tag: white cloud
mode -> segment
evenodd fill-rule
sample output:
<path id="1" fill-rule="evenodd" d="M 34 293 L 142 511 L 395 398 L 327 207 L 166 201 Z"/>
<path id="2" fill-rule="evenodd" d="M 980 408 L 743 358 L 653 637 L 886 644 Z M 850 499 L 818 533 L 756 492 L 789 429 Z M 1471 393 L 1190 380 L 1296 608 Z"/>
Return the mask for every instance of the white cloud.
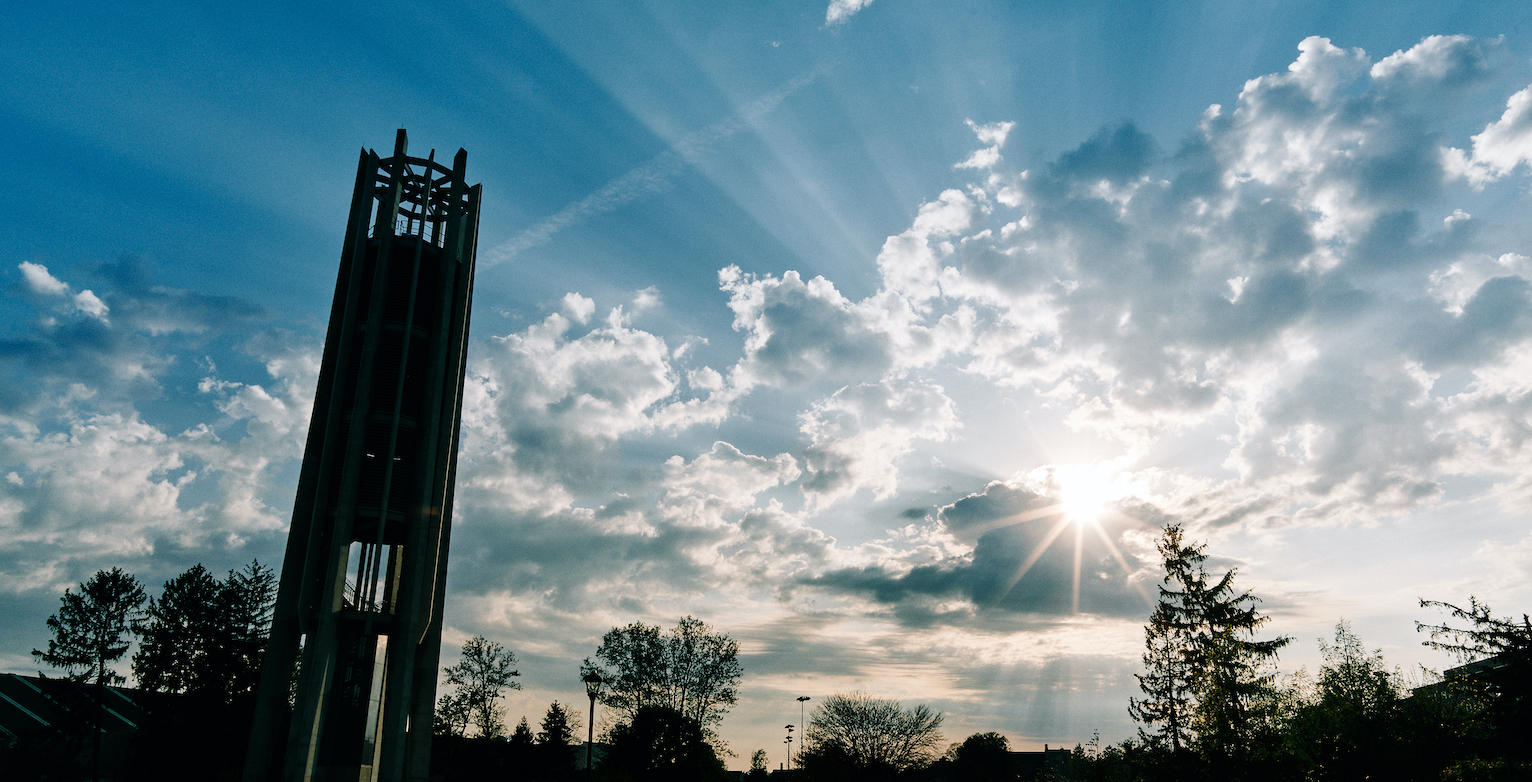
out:
<path id="1" fill-rule="evenodd" d="M 142 560 L 165 551 L 237 548 L 251 537 L 279 532 L 286 522 L 266 499 L 277 487 L 277 468 L 300 456 L 317 372 L 274 372 L 270 386 L 205 379 L 200 390 L 214 399 L 220 415 L 178 433 L 150 424 L 134 411 L 101 411 L 96 394 L 83 389 L 60 401 L 60 408 L 44 428 L 11 427 L 0 441 L 0 463 L 12 467 L 0 507 L 0 528 L 7 530 L 0 548 L 0 584 L 9 589 L 32 588 L 77 578 L 77 562 Z M 274 362 L 275 367 L 313 369 L 317 356 L 306 362 Z M 112 383 L 109 376 L 95 382 Z"/>
<path id="2" fill-rule="evenodd" d="M 825 23 L 827 26 L 842 23 L 851 16 L 872 3 L 873 0 L 832 0 L 826 11 L 826 19 Z"/>
<path id="3" fill-rule="evenodd" d="M 1354 512 L 1397 512 L 1439 497 L 1441 471 L 1456 468 L 1470 444 L 1444 401 L 1430 395 L 1433 373 L 1454 365 L 1486 372 L 1529 335 L 1518 314 L 1528 277 L 1515 252 L 1466 252 L 1479 228 L 1465 210 L 1449 208 L 1435 228 L 1419 212 L 1441 197 L 1446 176 L 1438 146 L 1441 116 L 1423 107 L 1474 87 L 1486 71 L 1484 45 L 1463 38 L 1431 38 L 1370 68 L 1366 53 L 1307 38 L 1289 71 L 1249 81 L 1232 111 L 1210 110 L 1198 140 L 1172 161 L 1130 123 L 1107 128 L 1045 169 L 1015 177 L 991 176 L 968 192 L 953 188 L 921 208 L 909 231 L 890 237 L 877 258 L 884 290 L 862 302 L 837 301 L 836 313 L 866 312 L 872 302 L 904 317 L 884 335 L 917 334 L 946 318 L 965 325 L 947 332 L 936 355 L 967 359 L 967 370 L 1008 385 L 1029 386 L 1064 405 L 1062 422 L 1146 457 L 1166 435 L 1192 427 L 1221 426 L 1232 444 L 1221 464 L 1242 477 L 1195 512 L 1236 520 L 1261 507 L 1260 517 L 1343 518 Z M 810 461 L 806 486 L 833 474 L 827 454 Z M 892 487 L 887 466 L 868 469 L 857 485 Z M 1397 300 L 1402 284 L 1406 300 L 1432 297 L 1446 305 L 1437 315 Z M 896 349 L 884 367 L 923 366 Z M 1369 100 L 1370 91 L 1386 91 L 1390 100 Z M 1008 127 L 985 130 L 1001 141 Z M 1509 111 L 1501 126 L 1520 123 Z"/>
<path id="4" fill-rule="evenodd" d="M 968 119 L 967 123 L 981 142 L 989 144 L 989 146 L 976 151 L 963 161 L 954 165 L 954 169 L 986 169 L 994 167 L 1002 160 L 999 150 L 1004 146 L 1007 136 L 1016 123 L 1010 121 L 979 125 Z"/>
<path id="5" fill-rule="evenodd" d="M 986 169 L 994 167 L 1002 160 L 998 147 L 992 146 L 977 150 L 964 160 L 954 165 L 953 169 Z"/>
<path id="6" fill-rule="evenodd" d="M 805 457 L 810 475 L 803 483 L 804 491 L 823 507 L 862 488 L 871 488 L 877 498 L 890 496 L 897 490 L 898 460 L 912 450 L 914 440 L 943 440 L 960 426 L 956 406 L 940 386 L 891 379 L 880 383 L 849 386 L 818 402 L 800 417 L 800 429 L 812 440 Z"/>
<path id="7" fill-rule="evenodd" d="M 1399 50 L 1371 66 L 1369 75 L 1376 82 L 1405 82 L 1432 88 L 1480 80 L 1488 75 L 1491 66 L 1489 62 L 1490 51 L 1499 46 L 1500 40 L 1483 41 L 1464 35 L 1433 35 L 1425 38 L 1408 50 Z"/>
<path id="8" fill-rule="evenodd" d="M 729 443 L 719 441 L 714 443 L 711 450 L 688 462 L 679 456 L 674 456 L 665 462 L 664 496 L 660 504 L 663 512 L 695 518 L 710 515 L 741 511 L 751 506 L 757 495 L 766 490 L 796 480 L 801 473 L 794 458 L 786 453 L 769 458 L 745 454 Z"/>
<path id="9" fill-rule="evenodd" d="M 84 290 L 73 294 L 71 286 L 54 277 L 45 266 L 28 262 L 23 262 L 18 266 L 30 290 L 41 295 L 53 297 L 65 297 L 69 303 L 57 309 L 64 314 L 79 312 L 104 322 L 109 312 L 108 306 L 91 290 Z"/>
<path id="10" fill-rule="evenodd" d="M 870 322 L 827 280 L 820 276 L 806 282 L 794 271 L 785 272 L 781 277 L 757 277 L 730 266 L 719 273 L 721 288 L 730 294 L 729 306 L 734 313 L 734 328 L 746 333 L 745 356 L 735 368 L 735 384 L 744 389 L 759 384 L 801 385 L 813 381 L 844 379 L 879 375 L 892 364 L 891 339 Z"/>
<path id="11" fill-rule="evenodd" d="M 45 266 L 28 262 L 22 262 L 18 267 L 22 272 L 25 280 L 31 289 L 35 292 L 48 295 L 67 295 L 70 290 L 69 286 L 51 275 Z"/>
<path id="12" fill-rule="evenodd" d="M 1016 123 L 1012 121 L 1006 121 L 979 125 L 971 120 L 964 120 L 975 133 L 979 141 L 998 147 L 1003 147 L 1010 132 L 1014 127 Z"/>
<path id="13" fill-rule="evenodd" d="M 108 308 L 91 290 L 83 290 L 74 296 L 73 303 L 76 309 L 92 317 L 104 319 L 108 312 Z"/>
<path id="14" fill-rule="evenodd" d="M 562 302 L 563 311 L 577 323 L 582 324 L 588 323 L 595 310 L 595 303 L 593 299 L 584 297 L 575 291 L 566 294 Z"/>
<path id="15" fill-rule="evenodd" d="M 1459 164 L 1461 171 L 1477 184 L 1503 177 L 1521 165 L 1532 160 L 1532 86 L 1517 92 L 1508 99 L 1505 111 L 1498 120 L 1487 125 L 1481 133 L 1473 137 L 1472 157 Z"/>
<path id="16" fill-rule="evenodd" d="M 1341 86 L 1349 83 L 1368 67 L 1368 58 L 1360 48 L 1344 50 L 1333 45 L 1329 39 L 1318 36 L 1310 36 L 1298 44 L 1300 55 L 1288 68 L 1289 74 L 1285 76 L 1266 76 L 1248 83 L 1244 89 L 1248 92 L 1254 83 L 1265 81 L 1269 87 L 1274 83 L 1288 82 L 1301 86 L 1311 100 L 1317 103 L 1328 103 Z"/>

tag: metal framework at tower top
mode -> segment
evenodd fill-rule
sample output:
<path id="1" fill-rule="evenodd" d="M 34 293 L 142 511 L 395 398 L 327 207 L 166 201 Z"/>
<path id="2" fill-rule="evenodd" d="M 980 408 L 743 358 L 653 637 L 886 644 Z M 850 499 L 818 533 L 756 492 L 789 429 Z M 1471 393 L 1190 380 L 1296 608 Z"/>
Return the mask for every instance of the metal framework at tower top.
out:
<path id="1" fill-rule="evenodd" d="M 466 152 L 459 149 L 450 168 L 429 157 L 408 157 L 406 132 L 400 129 L 391 158 L 363 149 L 354 192 L 245 767 L 244 782 L 356 782 L 427 779 L 466 352 L 470 315 L 481 186 L 465 184 Z"/>

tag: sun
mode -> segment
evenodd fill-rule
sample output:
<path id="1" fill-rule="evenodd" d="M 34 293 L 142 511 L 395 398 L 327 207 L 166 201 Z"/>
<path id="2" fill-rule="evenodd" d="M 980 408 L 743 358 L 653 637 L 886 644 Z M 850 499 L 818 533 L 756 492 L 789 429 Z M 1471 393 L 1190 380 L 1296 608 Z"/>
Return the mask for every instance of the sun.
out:
<path id="1" fill-rule="evenodd" d="M 1129 585 L 1152 607 L 1154 601 L 1133 577 L 1134 573 L 1106 527 L 1123 523 L 1145 524 L 1117 508 L 1118 502 L 1133 493 L 1132 478 L 1110 461 L 1094 464 L 1055 465 L 1040 470 L 1041 475 L 1034 474 L 1034 485 L 1043 493 L 1058 501 L 1003 519 L 1004 524 L 1022 524 L 1047 519 L 1048 529 L 998 591 L 995 601 L 1003 599 L 1064 533 L 1072 528 L 1074 541 L 1071 611 L 1078 614 L 1080 610 L 1081 579 L 1086 532 L 1090 531 L 1120 567 Z"/>
<path id="2" fill-rule="evenodd" d="M 1115 494 L 1113 483 L 1101 469 L 1082 466 L 1059 470 L 1055 475 L 1059 489 L 1061 509 L 1068 518 L 1081 526 L 1098 523 L 1107 510 Z"/>

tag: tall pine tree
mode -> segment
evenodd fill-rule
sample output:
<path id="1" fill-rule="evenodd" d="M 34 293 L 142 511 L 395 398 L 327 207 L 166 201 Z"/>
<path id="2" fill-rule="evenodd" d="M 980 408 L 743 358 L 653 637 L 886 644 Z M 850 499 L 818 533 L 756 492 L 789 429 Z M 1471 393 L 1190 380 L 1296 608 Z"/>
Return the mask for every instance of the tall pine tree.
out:
<path id="1" fill-rule="evenodd" d="M 1243 755 L 1259 716 L 1257 712 L 1271 686 L 1270 665 L 1290 638 L 1256 641 L 1253 633 L 1269 620 L 1253 607 L 1260 600 L 1248 591 L 1238 592 L 1233 584 L 1237 571 L 1233 569 L 1214 579 L 1205 568 L 1205 545 L 1187 543 L 1180 525 L 1168 525 L 1158 545 L 1166 571 L 1156 609 L 1146 630 L 1145 675 L 1138 677 L 1146 698 L 1129 704 L 1135 720 L 1160 727 L 1157 735 L 1175 750 L 1193 742 L 1221 769 L 1242 765 Z"/>
<path id="2" fill-rule="evenodd" d="M 142 615 L 141 607 L 146 593 L 135 577 L 116 567 L 109 571 L 99 571 L 87 582 L 80 584 L 78 592 L 66 590 L 59 611 L 45 621 L 55 638 L 48 640 L 47 650 L 33 650 L 31 654 L 48 666 L 67 671 L 71 679 L 105 685 L 122 683 L 126 679 L 108 666 L 126 653 L 130 643 L 126 636 L 133 631 Z"/>
<path id="3" fill-rule="evenodd" d="M 46 650 L 33 650 L 32 654 L 47 666 L 65 670 L 73 681 L 96 683 L 89 733 L 93 740 L 91 776 L 99 779 L 101 751 L 101 718 L 104 707 L 102 686 L 124 683 L 125 678 L 108 666 L 125 655 L 130 643 L 125 637 L 136 628 L 142 615 L 141 607 L 145 599 L 145 591 L 135 577 L 116 567 L 109 571 L 99 571 L 75 593 L 66 589 L 59 611 L 47 619 L 46 624 L 53 633 Z"/>
<path id="4" fill-rule="evenodd" d="M 216 663 L 225 630 L 220 602 L 221 584 L 200 563 L 166 582 L 159 597 L 149 599 L 148 620 L 142 625 L 140 646 L 133 659 L 134 673 L 141 687 L 150 690 L 178 693 L 206 693 L 222 689 L 224 673 Z"/>
<path id="5" fill-rule="evenodd" d="M 241 570 L 231 572 L 225 581 L 216 580 L 200 563 L 167 582 L 158 598 L 149 600 L 148 617 L 140 628 L 141 644 L 133 659 L 134 674 L 144 689 L 203 695 L 227 702 L 244 693 L 252 692 L 257 685 L 274 602 L 276 579 L 271 569 L 255 561 Z"/>
<path id="6" fill-rule="evenodd" d="M 1149 726 L 1160 726 L 1152 735 L 1140 727 L 1139 734 L 1146 742 L 1167 744 L 1172 752 L 1179 753 L 1188 747 L 1192 712 L 1194 678 L 1190 662 L 1188 638 L 1175 624 L 1170 607 L 1165 604 L 1166 598 L 1163 593 L 1145 631 L 1145 651 L 1142 657 L 1146 673 L 1136 676 L 1145 695 L 1144 699 L 1130 699 L 1129 713 L 1136 721 Z"/>

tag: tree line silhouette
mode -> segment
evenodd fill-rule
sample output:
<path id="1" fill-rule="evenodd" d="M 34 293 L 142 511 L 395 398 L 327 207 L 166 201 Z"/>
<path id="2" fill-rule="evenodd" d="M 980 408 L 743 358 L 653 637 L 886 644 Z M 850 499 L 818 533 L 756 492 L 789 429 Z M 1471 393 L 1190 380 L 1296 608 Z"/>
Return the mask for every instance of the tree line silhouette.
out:
<path id="1" fill-rule="evenodd" d="M 208 779 L 244 754 L 277 581 L 271 569 L 254 561 L 220 580 L 199 564 L 166 582 L 158 597 L 150 598 L 137 578 L 117 568 L 102 571 L 62 596 L 59 610 L 45 621 L 53 637 L 31 654 L 42 664 L 63 672 L 67 684 L 90 686 L 50 687 L 50 695 L 69 718 L 0 742 L 0 764 L 13 779 L 97 779 L 105 777 L 138 780 Z M 139 646 L 129 661 L 147 719 L 138 724 L 130 740 L 113 759 L 111 774 L 102 767 L 103 687 L 121 685 L 127 679 L 113 668 L 127 653 L 135 636 Z"/>
<path id="2" fill-rule="evenodd" d="M 971 782 L 1074 779 L 1108 782 L 1172 780 L 1404 780 L 1532 780 L 1532 618 L 1500 618 L 1474 597 L 1466 607 L 1423 599 L 1419 606 L 1447 612 L 1448 622 L 1416 624 L 1426 645 L 1455 655 L 1464 664 L 1442 676 L 1423 670 L 1412 679 L 1368 648 L 1344 620 L 1319 644 L 1323 662 L 1317 673 L 1277 674 L 1278 655 L 1293 639 L 1255 637 L 1271 620 L 1256 609 L 1260 598 L 1235 586 L 1237 571 L 1209 572 L 1205 544 L 1189 543 L 1181 526 L 1169 525 L 1157 545 L 1166 572 L 1145 631 L 1141 696 L 1130 699 L 1127 711 L 1140 726 L 1136 737 L 1105 747 L 1095 738 L 1067 753 L 1014 753 L 1002 734 L 985 731 L 944 747 L 942 713 L 857 691 L 821 697 L 804 729 L 792 776 L 804 780 Z M 52 638 L 32 655 L 79 688 L 53 690 L 75 718 L 0 742 L 0 767 L 13 779 L 233 779 L 241 767 L 276 586 L 271 568 L 253 562 L 219 580 L 199 564 L 166 582 L 158 597 L 150 598 L 136 578 L 115 567 L 66 592 L 46 624 Z M 574 780 L 587 778 L 618 782 L 736 779 L 723 760 L 732 755 L 716 731 L 739 694 L 739 643 L 690 615 L 670 629 L 638 622 L 612 629 L 578 669 L 583 678 L 600 677 L 599 703 L 607 710 L 594 769 L 580 770 L 581 706 L 551 702 L 535 733 L 525 716 L 509 730 L 502 696 L 519 685 L 516 654 L 482 635 L 468 639 L 457 662 L 442 669 L 446 685 L 435 710 L 432 779 Z M 139 644 L 129 663 L 148 714 L 109 774 L 102 767 L 101 691 L 127 681 L 116 669 L 135 639 Z M 757 782 L 771 777 L 765 750 L 754 750 L 743 778 Z"/>
<path id="3" fill-rule="evenodd" d="M 1290 637 L 1257 640 L 1254 633 L 1270 620 L 1255 609 L 1258 597 L 1234 587 L 1235 568 L 1218 575 L 1207 571 L 1205 545 L 1189 543 L 1179 525 L 1169 525 L 1157 545 L 1166 571 L 1145 635 L 1144 673 L 1138 676 L 1144 698 L 1130 700 L 1129 712 L 1141 726 L 1138 736 L 1114 746 L 1077 747 L 1074 766 L 1077 779 L 1105 780 L 1380 780 L 1460 782 L 1471 780 L 1532 780 L 1532 620 L 1499 618 L 1474 597 L 1466 608 L 1440 601 L 1420 599 L 1420 607 L 1444 610 L 1455 624 L 1415 622 L 1417 631 L 1429 633 L 1425 645 L 1454 654 L 1465 665 L 1442 676 L 1422 669 L 1413 680 L 1365 645 L 1344 620 L 1337 623 L 1332 640 L 1319 640 L 1323 663 L 1315 676 L 1303 671 L 1281 678 L 1276 671 L 1277 656 Z"/>

